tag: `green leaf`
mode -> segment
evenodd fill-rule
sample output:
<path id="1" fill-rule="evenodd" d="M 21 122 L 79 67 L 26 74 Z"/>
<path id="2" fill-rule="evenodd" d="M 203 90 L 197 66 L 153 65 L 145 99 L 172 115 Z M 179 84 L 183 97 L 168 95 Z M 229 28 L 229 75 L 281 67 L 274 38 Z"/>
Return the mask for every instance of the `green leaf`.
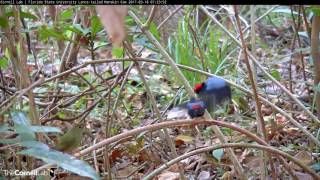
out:
<path id="1" fill-rule="evenodd" d="M 52 133 L 62 133 L 62 132 L 59 128 L 55 127 L 45 126 L 30 126 L 32 131 L 34 132 L 49 133 L 49 132 Z"/>
<path id="2" fill-rule="evenodd" d="M 220 162 L 223 155 L 224 154 L 223 149 L 217 149 L 213 151 L 212 152 L 212 156 Z"/>
<path id="3" fill-rule="evenodd" d="M 37 141 L 22 141 L 24 142 L 19 142 L 18 145 L 23 147 L 32 148 L 36 148 L 44 150 L 48 150 L 51 148 L 47 147 L 49 146 L 41 142 Z"/>
<path id="4" fill-rule="evenodd" d="M 112 50 L 112 55 L 116 57 L 116 58 L 120 58 L 123 57 L 124 53 L 124 49 L 123 48 L 113 47 Z"/>
<path id="5" fill-rule="evenodd" d="M 320 163 L 314 163 L 316 164 L 312 164 L 311 167 L 313 169 L 316 171 L 320 171 Z"/>
<path id="6" fill-rule="evenodd" d="M 101 41 L 97 42 L 94 44 L 94 49 L 96 50 L 102 47 L 105 47 L 111 43 L 103 42 L 99 42 Z"/>
<path id="7" fill-rule="evenodd" d="M 11 114 L 14 124 L 15 129 L 17 133 L 18 133 L 21 140 L 22 141 L 28 141 L 35 140 L 35 135 L 33 131 L 31 129 L 30 125 L 29 120 L 24 112 L 19 111 L 15 111 L 11 113 Z"/>
<path id="8" fill-rule="evenodd" d="M 2 69 L 6 69 L 8 66 L 8 59 L 7 58 L 3 56 L 3 57 L 0 58 L 0 68 Z"/>
<path id="9" fill-rule="evenodd" d="M 320 7 L 315 6 L 311 6 L 310 9 L 315 15 L 320 16 Z"/>
<path id="10" fill-rule="evenodd" d="M 0 16 L 0 26 L 3 28 L 9 27 L 7 26 L 9 25 L 8 22 L 7 18 L 2 16 L 1 18 Z"/>
<path id="11" fill-rule="evenodd" d="M 84 35 L 83 32 L 84 31 L 80 24 L 73 24 L 75 25 L 68 26 L 67 25 L 66 30 L 69 30 L 79 35 Z"/>
<path id="12" fill-rule="evenodd" d="M 318 85 L 314 85 L 314 89 L 315 91 L 320 92 L 320 83 L 316 84 Z"/>
<path id="13" fill-rule="evenodd" d="M 271 74 L 275 79 L 279 81 L 281 79 L 281 75 L 280 72 L 275 69 L 273 69 L 272 71 L 271 69 Z"/>
<path id="14" fill-rule="evenodd" d="M 47 26 L 41 26 L 43 27 L 39 28 L 39 38 L 42 40 L 49 39 L 47 38 L 51 37 L 61 40 L 65 40 L 67 39 L 62 32 L 60 32 L 52 28 L 48 28 Z"/>
<path id="15" fill-rule="evenodd" d="M 71 8 L 69 8 L 63 11 L 59 14 L 59 20 L 63 20 L 72 19 L 74 12 L 73 14 L 73 9 Z"/>
<path id="16" fill-rule="evenodd" d="M 0 139 L 0 143 L 5 144 L 14 144 L 20 142 L 21 140 L 18 136 L 17 138 L 9 139 Z"/>
<path id="17" fill-rule="evenodd" d="M 22 154 L 30 156 L 41 159 L 42 160 L 47 163 L 52 163 L 56 164 L 62 168 L 66 170 L 70 171 L 79 175 L 82 176 L 88 177 L 93 179 L 96 180 L 100 179 L 98 175 L 95 171 L 90 165 L 83 161 L 76 159 L 75 160 L 73 156 L 55 150 L 49 149 L 35 148 L 31 148 L 19 152 L 18 154 Z"/>
<path id="18" fill-rule="evenodd" d="M 36 20 L 39 18 L 31 13 L 27 12 L 20 12 L 20 17 L 29 19 Z"/>
<path id="19" fill-rule="evenodd" d="M 291 9 L 286 7 L 280 7 L 282 8 L 278 8 L 271 11 L 271 12 L 278 13 L 283 13 L 290 14 L 291 16 Z M 299 13 L 295 11 L 292 11 L 292 12 L 294 15 L 298 15 Z"/>
<path id="20" fill-rule="evenodd" d="M 70 85 L 70 84 L 68 85 L 62 84 L 57 85 L 62 89 L 63 89 L 64 92 L 69 92 L 67 93 L 75 94 L 81 92 L 80 88 L 78 86 L 74 85 Z"/>
<path id="21" fill-rule="evenodd" d="M 129 26 L 133 26 L 136 25 L 136 24 L 132 17 L 130 16 L 126 16 L 125 19 L 125 24 Z"/>
<path id="22" fill-rule="evenodd" d="M 91 31 L 94 38 L 98 32 L 102 30 L 102 25 L 100 21 L 100 18 L 97 16 L 93 16 L 91 19 Z"/>
<path id="23" fill-rule="evenodd" d="M 295 148 L 294 147 L 292 144 L 287 145 L 289 146 L 281 146 L 280 145 L 279 150 L 286 152 L 293 152 Z"/>
<path id="24" fill-rule="evenodd" d="M 8 125 L 9 124 L 4 124 L 0 126 L 0 133 L 5 132 L 6 132 L 11 129 Z"/>
<path id="25" fill-rule="evenodd" d="M 150 31 L 153 35 L 154 37 L 155 35 L 155 38 L 159 41 L 160 40 L 160 36 L 158 31 L 157 28 L 156 24 L 153 22 L 151 22 L 150 25 L 149 29 Z"/>
<path id="26" fill-rule="evenodd" d="M 10 52 L 8 48 L 5 48 L 5 51 L 4 56 L 8 59 L 10 59 Z"/>
<path id="27" fill-rule="evenodd" d="M 22 18 L 33 19 L 31 20 L 36 20 L 39 18 L 31 13 L 22 11 L 20 13 L 20 17 Z M 13 16 L 13 11 L 9 11 L 11 12 L 7 12 L 6 15 L 6 16 L 10 17 L 8 16 L 12 16 L 13 18 L 14 14 Z"/>
<path id="28" fill-rule="evenodd" d="M 46 87 L 37 87 L 33 89 L 33 92 L 36 93 L 44 93 L 48 92 L 48 88 Z"/>

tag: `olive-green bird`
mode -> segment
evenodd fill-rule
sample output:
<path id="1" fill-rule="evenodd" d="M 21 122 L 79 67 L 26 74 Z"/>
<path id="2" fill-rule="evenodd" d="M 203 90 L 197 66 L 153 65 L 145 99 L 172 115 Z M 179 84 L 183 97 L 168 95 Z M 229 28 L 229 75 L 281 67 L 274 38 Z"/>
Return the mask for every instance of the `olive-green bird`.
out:
<path id="1" fill-rule="evenodd" d="M 79 146 L 81 142 L 83 135 L 84 129 L 84 123 L 81 123 L 77 124 L 73 127 L 67 132 L 65 134 L 58 138 L 58 141 L 55 147 L 57 150 L 65 152 L 71 152 Z"/>

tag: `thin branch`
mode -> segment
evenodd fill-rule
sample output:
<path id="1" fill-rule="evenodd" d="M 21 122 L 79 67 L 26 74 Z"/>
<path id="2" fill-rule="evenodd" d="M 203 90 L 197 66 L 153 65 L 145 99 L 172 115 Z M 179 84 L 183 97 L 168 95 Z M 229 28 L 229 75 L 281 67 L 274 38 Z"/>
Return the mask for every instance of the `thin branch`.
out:
<path id="1" fill-rule="evenodd" d="M 169 19 L 181 9 L 184 5 L 180 5 L 180 6 L 176 8 L 173 12 L 169 14 L 167 18 L 165 19 L 158 25 L 157 30 L 159 30 Z"/>

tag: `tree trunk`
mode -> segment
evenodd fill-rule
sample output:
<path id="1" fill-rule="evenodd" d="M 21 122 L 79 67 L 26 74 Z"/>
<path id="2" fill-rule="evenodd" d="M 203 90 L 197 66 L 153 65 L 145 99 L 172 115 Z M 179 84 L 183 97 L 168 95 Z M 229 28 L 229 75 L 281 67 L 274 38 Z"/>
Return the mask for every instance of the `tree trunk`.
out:
<path id="1" fill-rule="evenodd" d="M 314 64 L 314 84 L 316 88 L 318 85 L 320 81 L 320 60 L 319 43 L 319 39 L 320 21 L 320 16 L 316 15 L 314 15 L 312 23 L 311 42 L 311 53 Z M 316 105 L 318 119 L 320 116 L 320 93 L 317 87 L 316 90 L 315 91 L 316 101 Z"/>

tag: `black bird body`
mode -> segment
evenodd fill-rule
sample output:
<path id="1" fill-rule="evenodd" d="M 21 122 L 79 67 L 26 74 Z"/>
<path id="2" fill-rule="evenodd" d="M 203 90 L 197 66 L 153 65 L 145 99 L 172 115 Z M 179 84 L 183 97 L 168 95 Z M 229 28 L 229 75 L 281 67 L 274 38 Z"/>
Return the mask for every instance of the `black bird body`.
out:
<path id="1" fill-rule="evenodd" d="M 204 102 L 202 100 L 192 98 L 194 99 L 189 100 L 189 101 L 176 106 L 169 111 L 168 114 L 168 119 L 183 118 L 187 118 L 186 114 L 188 114 L 190 118 L 194 118 L 203 116 L 204 112 L 205 112 L 206 106 Z"/>
<path id="2" fill-rule="evenodd" d="M 221 104 L 226 100 L 229 99 L 230 102 L 231 98 L 231 89 L 228 83 L 224 80 L 220 78 L 216 77 L 209 77 L 206 81 L 200 84 L 196 84 L 194 91 L 199 95 L 201 100 L 204 101 L 205 105 L 206 105 L 209 112 L 214 112 L 216 105 Z"/>
<path id="3" fill-rule="evenodd" d="M 190 101 L 186 103 L 186 108 L 188 109 L 188 113 L 191 118 L 193 118 L 203 116 L 203 115 L 205 111 L 206 107 L 205 103 L 201 100 L 195 99 L 191 99 Z"/>

